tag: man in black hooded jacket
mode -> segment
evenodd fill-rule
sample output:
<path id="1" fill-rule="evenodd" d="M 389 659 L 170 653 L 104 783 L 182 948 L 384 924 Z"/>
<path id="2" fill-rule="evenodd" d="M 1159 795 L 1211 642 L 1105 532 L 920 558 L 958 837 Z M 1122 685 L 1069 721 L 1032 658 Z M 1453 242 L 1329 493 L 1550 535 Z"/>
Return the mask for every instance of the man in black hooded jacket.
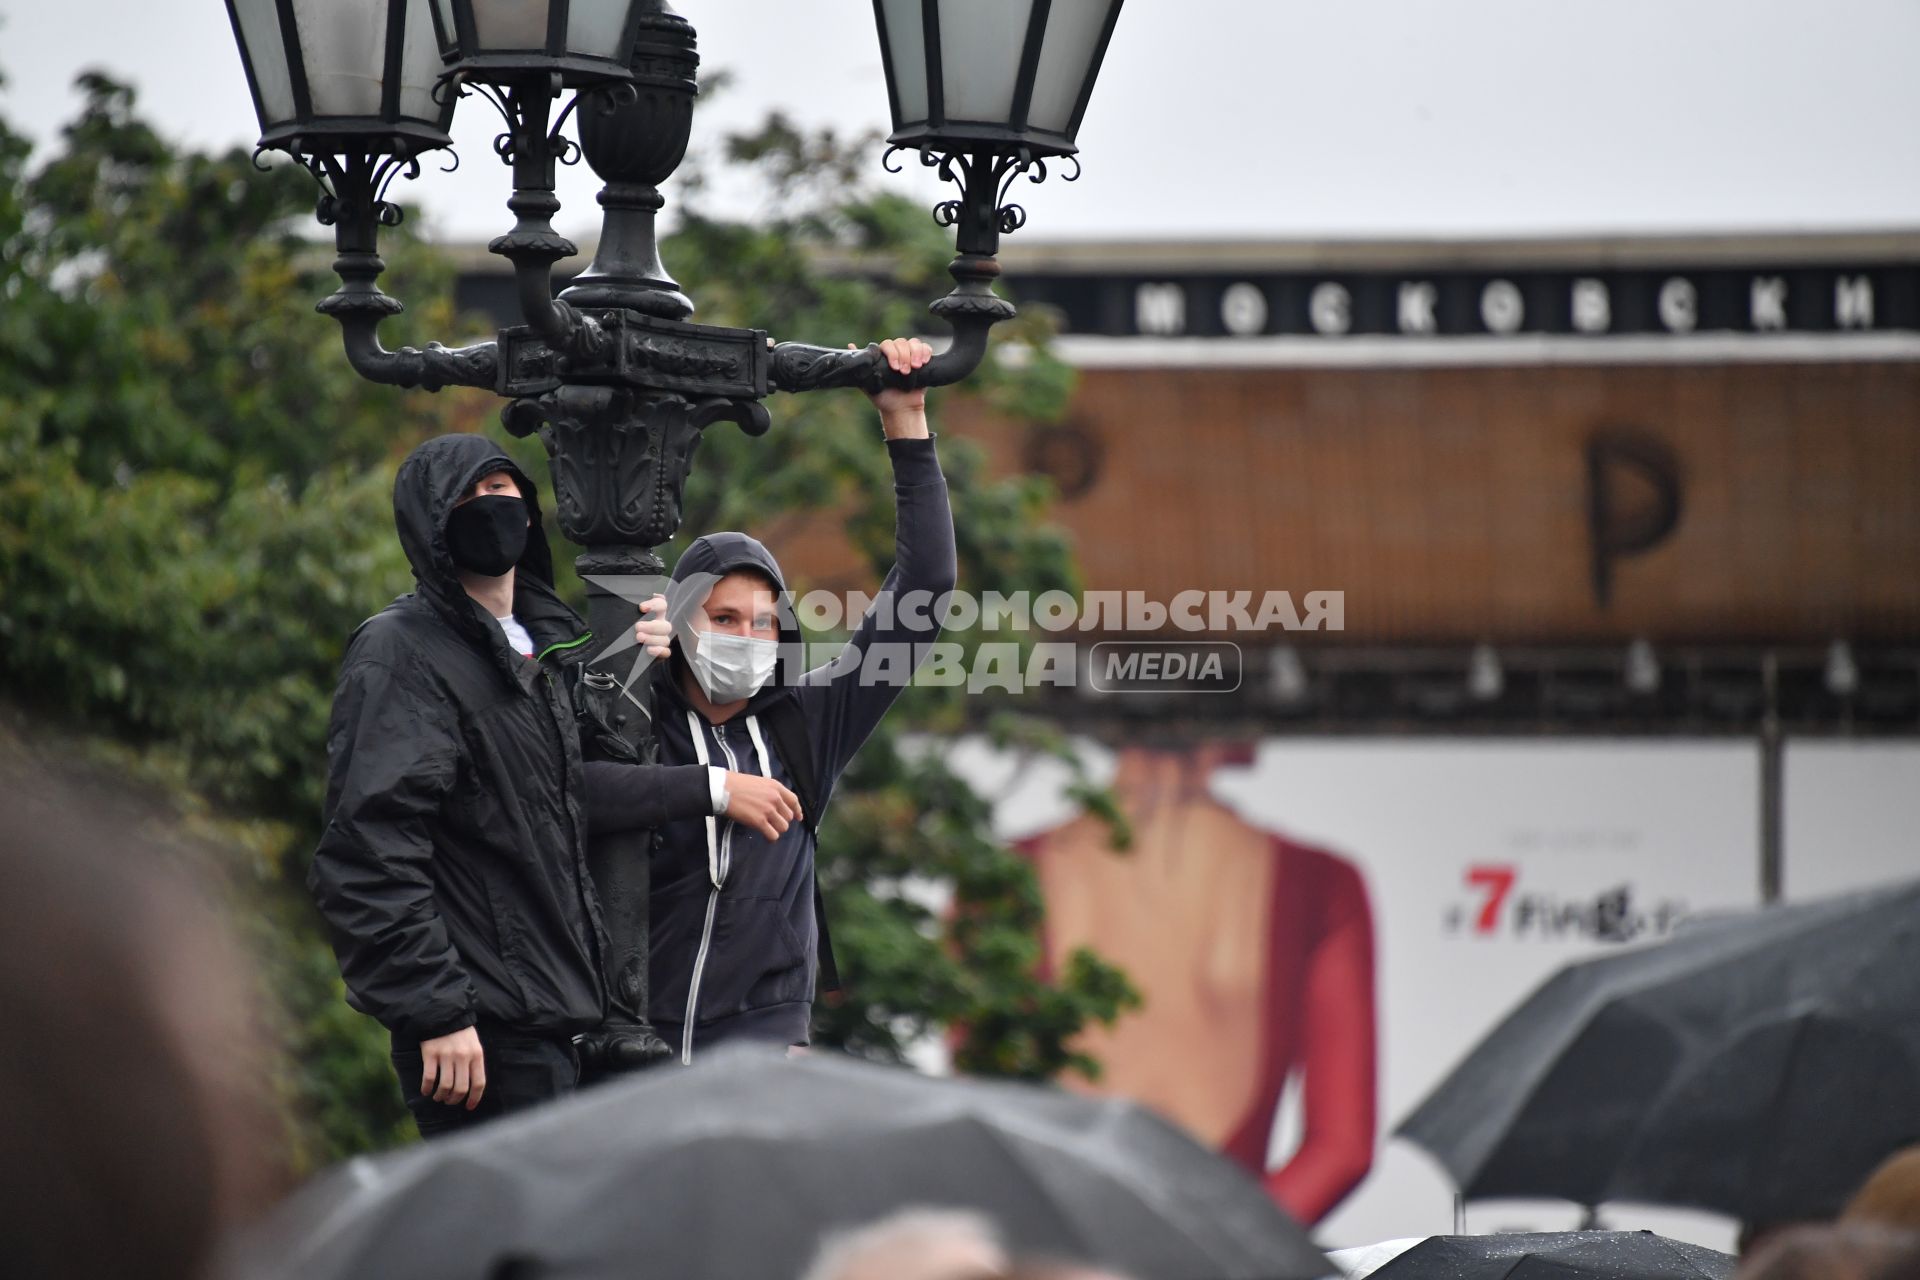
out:
<path id="1" fill-rule="evenodd" d="M 787 1046 L 807 1044 L 823 936 L 815 884 L 815 828 L 835 783 L 928 652 L 956 577 L 955 537 L 947 490 L 924 412 L 924 390 L 889 390 L 873 394 L 893 470 L 896 500 L 896 560 L 871 608 L 835 661 L 804 673 L 793 661 L 801 641 L 780 567 L 762 543 L 741 532 L 718 533 L 696 539 L 676 563 L 667 607 L 679 640 L 670 659 L 651 668 L 655 728 L 662 764 L 706 766 L 785 784 L 814 809 L 773 837 L 725 817 L 676 816 L 665 825 L 652 868 L 650 1017 L 657 1030 L 688 1064 L 696 1049 L 732 1039 Z M 904 374 L 931 359 L 931 349 L 918 340 L 892 339 L 880 345 L 893 370 Z"/>
<path id="2" fill-rule="evenodd" d="M 379 1019 L 391 1031 L 395 1071 L 423 1136 L 440 1133 L 571 1090 L 579 1074 L 572 1038 L 603 1020 L 607 997 L 600 961 L 606 937 L 585 862 L 587 830 L 651 827 L 713 813 L 714 790 L 706 770 L 582 761 L 570 690 L 591 638 L 581 620 L 553 591 L 551 562 L 533 482 L 483 435 L 455 434 L 428 440 L 405 459 L 395 481 L 395 521 L 418 585 L 356 630 L 343 661 L 328 736 L 329 774 L 323 828 L 308 883 L 329 926 L 352 1006 Z M 799 811 L 791 792 L 763 778 L 727 778 L 726 816 L 770 833 Z M 651 648 L 664 640 L 665 623 L 641 623 L 641 638 Z"/>

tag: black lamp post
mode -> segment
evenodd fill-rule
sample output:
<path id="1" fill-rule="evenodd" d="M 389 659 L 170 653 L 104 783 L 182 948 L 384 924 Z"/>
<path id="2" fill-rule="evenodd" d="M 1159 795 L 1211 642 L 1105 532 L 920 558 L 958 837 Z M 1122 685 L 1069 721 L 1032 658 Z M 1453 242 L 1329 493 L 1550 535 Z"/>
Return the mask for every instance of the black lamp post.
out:
<path id="1" fill-rule="evenodd" d="M 678 168 L 688 141 L 698 62 L 694 29 L 661 0 L 227 0 L 262 129 L 260 150 L 282 150 L 311 171 L 323 189 L 317 217 L 335 228 L 340 287 L 317 306 L 341 324 L 349 363 L 366 379 L 404 387 L 487 386 L 508 399 L 501 420 L 518 437 L 537 431 L 551 459 L 558 523 L 584 550 L 575 563 L 589 586 L 589 625 L 603 638 L 625 634 L 638 612 L 612 585 L 664 571 L 655 549 L 677 532 L 685 483 L 702 431 L 726 420 L 757 436 L 771 424 L 762 400 L 773 391 L 951 385 L 973 371 L 985 354 L 987 331 L 1015 309 L 992 291 L 999 235 L 1021 226 L 1025 212 L 1005 199 L 1016 176 L 1044 179 L 1048 158 L 1068 156 L 1121 0 L 874 0 L 895 128 L 887 158 L 906 147 L 961 188 L 934 216 L 957 229 L 956 288 L 930 308 L 954 329 L 951 346 L 909 378 L 890 372 L 876 345 L 853 351 L 771 340 L 764 331 L 689 323 L 693 305 L 660 263 L 655 227 L 660 185 Z M 457 98 L 474 93 L 492 102 L 507 124 L 494 149 L 512 168 L 514 226 L 488 246 L 513 263 L 523 323 L 469 348 L 382 349 L 376 329 L 403 305 L 378 288 L 377 228 L 401 220 L 385 191 L 397 173 L 418 174 L 420 154 L 451 145 L 446 131 Z M 597 837 L 588 852 L 612 944 L 605 963 L 614 1009 L 584 1055 L 599 1072 L 632 1069 L 671 1054 L 647 1023 L 648 862 L 645 836 Z M 577 249 L 553 230 L 555 165 L 581 153 L 602 180 L 603 228 L 595 261 L 556 299 L 551 266 Z M 636 762 L 653 758 L 651 732 L 602 658 L 587 673 L 588 755 Z M 576 94 L 556 116 L 552 106 L 570 88 Z M 561 131 L 575 117 L 578 146 Z"/>

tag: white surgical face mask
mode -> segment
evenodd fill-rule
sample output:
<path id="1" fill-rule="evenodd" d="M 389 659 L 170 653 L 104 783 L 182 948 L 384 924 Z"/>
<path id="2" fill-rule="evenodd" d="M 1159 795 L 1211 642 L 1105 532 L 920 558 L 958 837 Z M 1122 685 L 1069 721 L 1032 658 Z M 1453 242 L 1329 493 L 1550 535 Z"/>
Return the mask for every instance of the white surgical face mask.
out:
<path id="1" fill-rule="evenodd" d="M 777 641 L 714 631 L 698 631 L 688 653 L 690 667 L 695 679 L 711 701 L 721 705 L 741 701 L 751 697 L 767 684 L 775 670 L 779 652 Z"/>

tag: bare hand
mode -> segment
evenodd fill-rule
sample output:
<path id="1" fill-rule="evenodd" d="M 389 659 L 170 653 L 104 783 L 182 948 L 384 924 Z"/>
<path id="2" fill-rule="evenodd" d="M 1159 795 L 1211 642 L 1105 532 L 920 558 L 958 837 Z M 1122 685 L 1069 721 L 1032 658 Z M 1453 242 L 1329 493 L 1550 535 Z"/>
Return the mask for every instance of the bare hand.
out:
<path id="1" fill-rule="evenodd" d="M 738 772 L 728 772 L 726 786 L 730 800 L 724 816 L 759 830 L 770 841 L 774 841 L 803 816 L 798 799 L 787 787 L 772 779 Z"/>
<path id="2" fill-rule="evenodd" d="M 450 1105 L 464 1104 L 470 1112 L 479 1105 L 486 1086 L 484 1058 L 481 1043 L 476 1028 L 468 1027 L 451 1034 L 423 1041 L 420 1046 L 423 1060 L 423 1075 L 420 1088 L 421 1094 L 437 1102 Z"/>
<path id="3" fill-rule="evenodd" d="M 881 352 L 891 370 L 902 375 L 909 374 L 927 364 L 933 357 L 932 347 L 918 338 L 889 338 L 880 343 Z M 885 388 L 876 392 L 869 392 L 869 398 L 884 418 L 897 414 L 924 410 L 926 388 L 901 389 Z"/>
<path id="4" fill-rule="evenodd" d="M 670 653 L 672 626 L 665 616 L 667 602 L 664 596 L 656 595 L 639 606 L 643 614 L 658 613 L 657 617 L 644 616 L 635 623 L 634 638 L 636 643 L 642 646 L 648 655 L 655 658 L 667 658 Z"/>

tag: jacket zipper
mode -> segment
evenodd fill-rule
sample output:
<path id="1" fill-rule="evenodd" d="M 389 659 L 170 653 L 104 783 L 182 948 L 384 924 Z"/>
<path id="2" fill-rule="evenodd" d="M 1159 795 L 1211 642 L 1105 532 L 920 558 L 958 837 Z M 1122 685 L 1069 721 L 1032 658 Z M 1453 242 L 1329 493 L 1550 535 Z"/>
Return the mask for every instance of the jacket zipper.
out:
<path id="1" fill-rule="evenodd" d="M 730 870 L 730 843 L 734 822 L 721 816 L 714 821 L 726 823 L 717 840 L 717 873 L 712 879 L 700 943 L 690 981 L 688 998 L 683 1024 L 681 1065 L 691 1065 L 699 991 L 710 948 L 718 898 Z M 694 736 L 697 754 L 703 765 L 710 760 L 703 729 L 694 713 L 689 712 L 689 727 Z M 737 760 L 722 734 L 716 730 L 715 737 L 731 771 L 737 772 Z"/>
<path id="2" fill-rule="evenodd" d="M 585 846 L 573 817 L 573 798 L 569 780 L 565 736 L 568 730 L 557 725 L 561 709 L 557 702 L 552 674 L 543 660 L 550 654 L 576 649 L 592 640 L 594 634 L 589 630 L 573 640 L 556 642 L 537 651 L 531 658 L 539 667 L 545 694 L 543 698 L 545 717 L 556 730 L 556 744 L 560 748 L 562 763 L 560 783 L 562 803 L 573 838 L 570 843 L 576 855 L 575 868 L 582 922 L 592 954 L 593 971 L 600 979 L 602 1006 L 606 1005 L 608 994 L 604 977 L 605 959 L 599 932 L 594 926 L 592 909 L 587 895 L 591 872 L 585 860 Z"/>

